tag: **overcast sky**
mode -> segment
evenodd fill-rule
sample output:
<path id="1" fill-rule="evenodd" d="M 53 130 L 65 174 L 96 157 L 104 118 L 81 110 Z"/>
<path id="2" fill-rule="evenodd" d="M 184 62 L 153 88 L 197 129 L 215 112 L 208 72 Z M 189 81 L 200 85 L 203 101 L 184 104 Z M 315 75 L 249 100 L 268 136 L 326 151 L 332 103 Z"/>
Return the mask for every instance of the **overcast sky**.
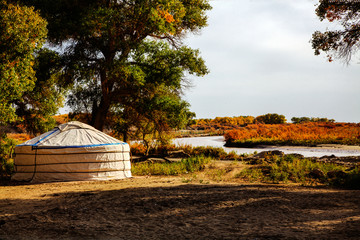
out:
<path id="1" fill-rule="evenodd" d="M 247 115 L 256 116 L 268 113 L 276 113 L 285 115 L 289 122 L 292 117 L 323 117 L 332 118 L 339 122 L 360 122 L 360 66 L 358 59 L 347 66 L 340 61 L 329 63 L 325 55 L 315 56 L 309 42 L 314 31 L 334 28 L 333 23 L 321 22 L 315 14 L 316 0 L 209 0 L 214 8 L 208 12 L 209 20 L 209 26 L 203 29 L 199 35 L 188 36 L 186 42 L 190 47 L 199 49 L 210 71 L 208 75 L 202 78 L 191 77 L 194 87 L 186 91 L 185 98 L 191 105 L 191 110 L 197 114 L 197 118 L 213 118 L 217 116 L 234 116 Z"/>

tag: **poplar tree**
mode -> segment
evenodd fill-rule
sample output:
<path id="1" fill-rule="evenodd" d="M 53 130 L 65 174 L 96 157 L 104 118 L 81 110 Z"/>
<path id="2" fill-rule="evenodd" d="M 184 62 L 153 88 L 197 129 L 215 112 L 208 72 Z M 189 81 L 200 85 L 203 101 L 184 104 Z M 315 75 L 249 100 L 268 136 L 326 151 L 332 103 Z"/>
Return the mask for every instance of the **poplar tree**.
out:
<path id="1" fill-rule="evenodd" d="M 89 111 L 91 115 L 90 123 L 97 129 L 103 130 L 107 117 L 113 112 L 122 112 L 124 117 L 126 111 L 135 112 L 144 116 L 146 111 L 150 111 L 157 107 L 162 113 L 177 114 L 174 107 L 168 106 L 183 106 L 181 110 L 186 111 L 186 104 L 182 104 L 181 93 L 186 83 L 186 76 L 191 73 L 200 76 L 205 75 L 208 71 L 198 51 L 187 47 L 182 43 L 187 34 L 197 32 L 207 25 L 206 11 L 212 9 L 207 0 L 85 0 L 59 0 L 55 1 L 41 0 L 26 0 L 23 4 L 30 4 L 41 11 L 42 16 L 48 21 L 48 41 L 55 45 L 63 48 L 62 56 L 65 61 L 65 74 L 67 81 L 73 83 L 73 90 L 69 99 L 69 105 L 74 109 L 80 111 Z"/>

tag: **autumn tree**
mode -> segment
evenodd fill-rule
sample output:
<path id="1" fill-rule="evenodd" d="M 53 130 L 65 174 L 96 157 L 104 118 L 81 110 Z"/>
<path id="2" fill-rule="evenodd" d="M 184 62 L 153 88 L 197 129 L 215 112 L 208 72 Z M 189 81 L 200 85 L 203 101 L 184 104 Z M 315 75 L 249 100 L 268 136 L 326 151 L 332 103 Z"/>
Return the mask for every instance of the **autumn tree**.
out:
<path id="1" fill-rule="evenodd" d="M 205 12 L 211 8 L 207 0 L 101 0 L 78 1 L 62 0 L 55 1 L 37 0 L 21 1 L 25 4 L 30 4 L 41 10 L 42 15 L 48 20 L 48 39 L 51 43 L 65 46 L 63 57 L 66 61 L 66 76 L 72 81 L 74 90 L 68 103 L 77 110 L 86 110 L 91 111 L 91 124 L 98 129 L 103 130 L 106 117 L 116 108 L 120 110 L 130 108 L 135 111 L 139 109 L 133 105 L 150 90 L 149 84 L 153 84 L 153 90 L 159 85 L 167 86 L 170 92 L 178 92 L 176 96 L 180 97 L 180 90 L 184 87 L 185 73 L 194 74 L 201 76 L 208 72 L 197 51 L 184 47 L 182 41 L 188 32 L 196 32 L 206 26 L 207 19 Z M 165 51 L 161 58 L 161 50 L 155 58 L 151 51 L 155 48 L 159 50 L 167 48 L 173 51 Z M 162 46 L 156 45 L 161 42 L 167 45 Z M 180 69 L 173 65 L 175 63 L 179 64 Z M 174 69 L 163 67 L 165 66 L 174 67 Z M 176 75 L 175 81 L 172 74 Z"/>
<path id="2" fill-rule="evenodd" d="M 312 37 L 312 46 L 315 51 L 315 55 L 319 55 L 321 52 L 325 52 L 330 62 L 335 58 L 343 59 L 348 64 L 352 57 L 359 49 L 360 45 L 359 41 L 360 37 L 360 24 L 359 20 L 360 16 L 360 1 L 342 0 L 321 0 L 316 10 L 316 14 L 322 21 L 326 19 L 331 22 L 337 22 L 340 27 L 335 30 L 322 32 L 318 31 L 315 32 Z"/>
<path id="3" fill-rule="evenodd" d="M 271 124 L 281 124 L 286 123 L 287 120 L 286 119 L 284 115 L 281 115 L 273 113 L 267 113 L 269 114 L 261 115 L 256 117 L 255 120 L 256 123 Z"/>

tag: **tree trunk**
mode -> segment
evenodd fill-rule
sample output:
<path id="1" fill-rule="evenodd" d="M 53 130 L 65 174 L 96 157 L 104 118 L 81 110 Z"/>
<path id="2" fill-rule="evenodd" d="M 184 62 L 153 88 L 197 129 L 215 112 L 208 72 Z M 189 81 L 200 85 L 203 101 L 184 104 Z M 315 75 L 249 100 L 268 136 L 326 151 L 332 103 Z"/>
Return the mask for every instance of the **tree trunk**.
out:
<path id="1" fill-rule="evenodd" d="M 101 100 L 98 106 L 95 107 L 95 109 L 93 105 L 92 114 L 92 120 L 91 125 L 97 129 L 101 131 L 103 131 L 105 125 L 105 121 L 107 117 L 110 107 L 111 103 L 110 96 L 110 91 L 111 87 L 109 87 L 109 80 L 107 76 L 107 72 L 106 68 L 100 70 L 101 88 L 102 93 Z M 108 58 L 106 59 L 110 59 L 112 58 Z M 110 65 L 110 63 L 107 64 Z"/>
<path id="2" fill-rule="evenodd" d="M 101 131 L 103 131 L 105 125 L 105 121 L 109 111 L 110 105 L 111 104 L 106 103 L 106 102 L 103 98 L 100 103 L 98 108 L 94 109 L 93 108 L 92 116 L 92 120 L 91 125 L 95 128 Z"/>
<path id="3" fill-rule="evenodd" d="M 122 132 L 123 137 L 123 141 L 126 142 L 128 141 L 128 128 Z"/>

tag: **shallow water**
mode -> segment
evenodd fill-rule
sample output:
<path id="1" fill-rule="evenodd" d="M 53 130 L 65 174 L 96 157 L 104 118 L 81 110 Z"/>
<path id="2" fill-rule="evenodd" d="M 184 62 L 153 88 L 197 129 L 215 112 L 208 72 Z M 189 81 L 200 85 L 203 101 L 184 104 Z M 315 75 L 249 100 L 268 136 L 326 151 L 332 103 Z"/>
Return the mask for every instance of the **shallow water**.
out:
<path id="1" fill-rule="evenodd" d="M 226 152 L 234 151 L 239 154 L 247 153 L 250 154 L 256 152 L 266 151 L 271 150 L 279 150 L 287 154 L 292 153 L 296 153 L 301 154 L 306 157 L 321 157 L 327 155 L 333 155 L 341 157 L 342 156 L 360 156 L 360 148 L 357 150 L 351 150 L 347 149 L 335 148 L 327 147 L 329 148 L 319 147 L 302 147 L 282 146 L 280 147 L 270 146 L 262 148 L 234 148 L 224 147 L 225 141 L 223 136 L 211 136 L 209 137 L 202 137 L 180 138 L 174 139 L 173 142 L 177 145 L 191 145 L 195 147 L 198 146 L 203 146 L 220 147 L 224 148 Z"/>

